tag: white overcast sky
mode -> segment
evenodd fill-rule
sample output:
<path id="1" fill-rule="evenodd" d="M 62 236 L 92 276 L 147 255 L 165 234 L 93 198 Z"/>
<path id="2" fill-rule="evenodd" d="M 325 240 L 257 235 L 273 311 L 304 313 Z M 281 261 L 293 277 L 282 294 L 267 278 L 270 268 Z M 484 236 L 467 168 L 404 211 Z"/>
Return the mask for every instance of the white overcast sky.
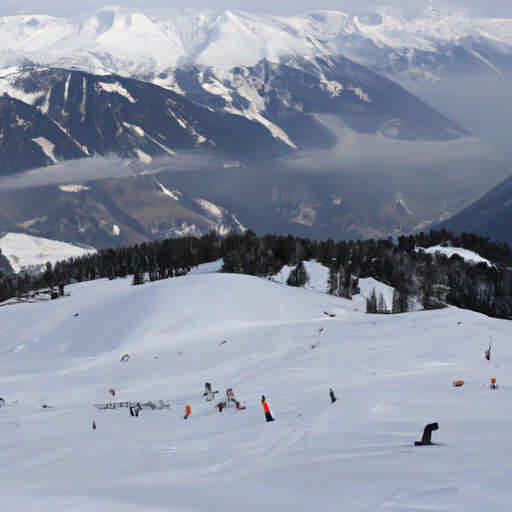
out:
<path id="1" fill-rule="evenodd" d="M 42 13 L 68 16 L 83 13 L 86 5 L 87 12 L 112 4 L 139 9 L 180 8 L 184 7 L 222 9 L 236 9 L 283 14 L 297 13 L 311 10 L 326 9 L 354 12 L 365 10 L 372 10 L 379 6 L 390 5 L 406 9 L 410 12 L 422 9 L 429 5 L 430 0 L 277 0 L 260 0 L 256 2 L 252 0 L 122 0 L 115 1 L 101 0 L 88 0 L 81 2 L 74 0 L 0 0 L 0 15 L 9 15 L 17 13 Z M 512 0 L 432 0 L 434 7 L 442 11 L 444 7 L 461 9 L 477 15 L 497 17 L 512 17 Z"/>

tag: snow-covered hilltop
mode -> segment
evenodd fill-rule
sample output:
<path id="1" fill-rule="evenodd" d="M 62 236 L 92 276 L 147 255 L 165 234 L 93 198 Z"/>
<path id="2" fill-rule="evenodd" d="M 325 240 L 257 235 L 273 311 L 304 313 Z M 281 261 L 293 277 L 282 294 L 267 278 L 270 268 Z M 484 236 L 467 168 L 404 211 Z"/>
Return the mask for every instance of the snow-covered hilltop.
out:
<path id="1" fill-rule="evenodd" d="M 7 259 L 14 272 L 17 273 L 21 271 L 38 272 L 44 269 L 47 262 L 55 265 L 56 262 L 93 253 L 95 249 L 81 247 L 71 244 L 21 233 L 7 233 L 0 237 L 0 251 Z"/>
<path id="2" fill-rule="evenodd" d="M 440 245 L 437 245 L 426 248 L 417 248 L 417 250 L 425 252 L 429 254 L 441 254 L 449 258 L 455 255 L 459 257 L 468 262 L 475 264 L 483 263 L 489 266 L 494 266 L 488 259 L 484 258 L 475 252 L 464 248 Z"/>
<path id="3" fill-rule="evenodd" d="M 0 307 L 0 395 L 6 402 L 0 409 L 0 452 L 6 464 L 0 465 L 0 490 L 5 510 L 128 512 L 147 510 L 250 512 L 337 510 L 390 512 L 420 510 L 479 512 L 508 512 L 512 496 L 507 476 L 512 470 L 512 449 L 508 441 L 512 423 L 509 407 L 512 323 L 456 308 L 398 315 L 368 315 L 355 309 L 352 301 L 247 276 L 214 273 L 190 275 L 131 287 L 131 278 L 76 284 L 67 288 L 70 295 L 57 300 Z M 94 404 L 163 400 L 170 408 L 143 409 L 139 417 L 131 417 L 127 407 L 99 411 Z M 220 414 L 215 406 L 229 387 L 246 409 L 226 408 Z M 432 439 L 438 446 L 414 447 L 427 423 L 440 422 Z M 266 423 L 260 400 L 264 394 L 276 421 Z M 211 403 L 202 398 L 205 381 L 219 392 Z M 491 361 L 483 358 L 492 335 Z M 497 378 L 498 390 L 489 390 L 490 378 Z M 332 388 L 338 400 L 331 404 L 328 388 Z M 465 380 L 461 388 L 451 386 L 455 379 Z M 191 406 L 191 415 L 184 420 L 185 406 Z"/>

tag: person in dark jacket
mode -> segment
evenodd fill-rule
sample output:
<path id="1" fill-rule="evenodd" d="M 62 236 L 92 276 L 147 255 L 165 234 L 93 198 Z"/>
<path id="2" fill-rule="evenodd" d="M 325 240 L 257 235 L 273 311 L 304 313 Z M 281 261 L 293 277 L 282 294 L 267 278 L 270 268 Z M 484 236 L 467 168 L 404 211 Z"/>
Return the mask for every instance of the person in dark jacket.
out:
<path id="1" fill-rule="evenodd" d="M 435 423 L 428 424 L 425 426 L 423 434 L 422 439 L 421 441 L 416 441 L 414 445 L 419 446 L 431 445 L 433 444 L 431 440 L 432 432 L 439 429 L 439 425 L 437 422 L 433 422 Z"/>

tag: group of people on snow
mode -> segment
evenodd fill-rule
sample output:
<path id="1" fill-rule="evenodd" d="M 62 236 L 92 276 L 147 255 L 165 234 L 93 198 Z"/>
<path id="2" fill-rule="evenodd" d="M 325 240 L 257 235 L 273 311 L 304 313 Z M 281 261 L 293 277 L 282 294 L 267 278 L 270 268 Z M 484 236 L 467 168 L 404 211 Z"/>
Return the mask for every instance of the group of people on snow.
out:
<path id="1" fill-rule="evenodd" d="M 247 408 L 240 401 L 236 399 L 234 392 L 232 388 L 227 388 L 225 394 L 225 398 L 216 403 L 215 406 L 220 413 L 226 408 L 234 408 L 238 410 L 243 410 Z M 220 392 L 217 390 L 212 390 L 211 382 L 205 382 L 205 390 L 202 394 L 206 401 L 213 401 L 216 394 Z M 264 410 L 265 416 L 267 422 L 274 421 L 274 419 L 270 411 L 268 404 L 264 395 L 262 395 L 261 400 L 262 406 Z"/>
<path id="2" fill-rule="evenodd" d="M 235 397 L 234 392 L 232 388 L 227 388 L 226 390 L 225 399 L 218 402 L 215 406 L 220 413 L 225 408 L 235 408 L 239 410 L 244 410 L 246 407 L 239 402 Z M 220 392 L 217 390 L 212 390 L 211 383 L 206 381 L 205 386 L 205 391 L 203 392 L 203 396 L 206 401 L 213 401 L 216 394 Z"/>

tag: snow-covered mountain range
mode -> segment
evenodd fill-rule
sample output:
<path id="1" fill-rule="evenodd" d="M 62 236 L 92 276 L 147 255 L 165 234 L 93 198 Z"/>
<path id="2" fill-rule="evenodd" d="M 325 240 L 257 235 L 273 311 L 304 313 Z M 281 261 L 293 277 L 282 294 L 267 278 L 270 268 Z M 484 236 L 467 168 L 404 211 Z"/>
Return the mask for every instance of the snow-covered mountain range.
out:
<path id="1" fill-rule="evenodd" d="M 318 154 L 303 160 L 306 172 L 352 170 L 368 155 L 376 154 L 372 179 L 357 175 L 358 187 L 346 180 L 334 191 L 334 182 L 323 180 L 328 191 L 312 192 L 312 184 L 297 183 L 297 190 L 283 189 L 279 177 L 258 175 L 254 187 L 237 175 L 244 174 L 250 165 L 238 167 L 235 173 L 221 175 L 207 193 L 183 188 L 186 197 L 199 196 L 226 207 L 255 230 L 273 230 L 279 220 L 282 230 L 331 228 L 326 236 L 382 236 L 440 220 L 502 180 L 506 171 L 488 166 L 490 171 L 469 181 L 459 169 L 450 174 L 452 158 L 431 167 L 444 179 L 468 184 L 456 197 L 448 188 L 413 201 L 405 187 L 417 190 L 416 183 L 385 175 L 409 162 L 401 162 L 401 155 L 412 150 L 404 141 L 444 143 L 458 138 L 476 153 L 479 141 L 465 138 L 469 132 L 404 88 L 413 79 L 430 82 L 461 71 L 485 71 L 496 76 L 507 71 L 512 53 L 509 20 L 471 19 L 460 15 L 429 12 L 414 20 L 386 11 L 364 16 L 326 10 L 285 17 L 234 11 L 171 10 L 166 15 L 109 7 L 88 16 L 69 19 L 38 15 L 23 15 L 0 18 L 0 145 L 0 174 L 11 174 L 68 160 L 98 155 L 117 155 L 147 165 L 160 156 L 171 159 L 182 151 L 217 152 L 223 160 L 247 163 L 307 150 L 332 148 L 342 141 L 341 155 L 361 144 L 361 157 L 343 164 L 331 155 L 327 165 Z M 443 146 L 426 145 L 416 148 L 421 155 L 442 154 Z M 383 150 L 398 155 L 397 161 L 379 161 L 383 141 L 392 143 Z M 54 218 L 51 208 L 37 215 L 16 216 L 22 224 L 33 218 Z M 424 208 L 424 197 L 434 198 L 440 195 L 443 208 Z M 462 159 L 468 148 L 446 145 L 444 149 Z M 39 234 L 51 236 L 66 227 L 48 224 Z M 103 226 L 121 225 L 109 215 L 97 216 Z M 154 209 L 154 222 L 175 225 Z M 137 227 L 124 243 L 137 243 L 141 230 Z M 280 161 L 264 166 L 265 172 L 283 168 Z M 372 186 L 378 191 L 368 209 L 368 197 Z M 82 221 L 88 208 L 85 202 L 79 206 Z M 17 206 L 9 202 L 3 218 Z M 414 163 L 418 179 L 425 173 Z M 254 209 L 254 197 L 259 194 L 258 209 Z M 82 233 L 75 221 L 72 233 Z M 186 225 L 197 225 L 191 217 L 186 219 Z M 232 183 L 244 182 L 242 191 Z M 353 144 L 353 135 L 364 138 Z M 78 183 L 72 175 L 67 183 Z M 79 241 L 94 244 L 88 237 Z M 164 184 L 173 189 L 172 179 Z"/>
<path id="2" fill-rule="evenodd" d="M 256 14 L 241 11 L 173 10 L 157 17 L 142 11 L 107 7 L 89 16 L 70 19 L 39 15 L 22 15 L 0 18 L 0 92 L 25 103 L 29 108 L 4 99 L 5 118 L 0 146 L 9 163 L 1 172 L 13 172 L 65 159 L 97 154 L 113 153 L 147 162 L 152 156 L 197 147 L 214 147 L 223 151 L 269 155 L 287 149 L 326 147 L 334 143 L 333 134 L 314 117 L 319 114 L 335 114 L 356 131 L 403 139 L 443 140 L 461 137 L 468 132 L 370 69 L 406 83 L 413 77 L 435 81 L 445 74 L 467 70 L 500 74 L 512 61 L 512 24 L 509 20 L 475 19 L 429 11 L 419 18 L 409 19 L 384 11 L 372 15 L 357 16 L 335 11 L 321 11 L 287 17 Z M 223 119 L 188 104 L 182 97 L 223 115 Z M 148 114 L 154 125 L 155 112 L 163 113 L 156 126 L 148 126 Z M 245 127 L 233 115 L 251 122 Z"/>
<path id="3" fill-rule="evenodd" d="M 505 55 L 510 55 L 512 40 L 512 19 L 475 19 L 453 12 L 444 12 L 428 9 L 421 16 L 410 19 L 386 8 L 363 16 L 334 11 L 315 11 L 300 15 L 284 17 L 228 10 L 172 10 L 156 16 L 144 11 L 107 7 L 87 16 L 71 19 L 39 15 L 21 15 L 2 18 L 0 25 L 0 63 L 5 67 L 25 58 L 56 67 L 75 66 L 93 73 L 113 73 L 131 76 L 147 74 L 156 75 L 169 69 L 192 65 L 228 69 L 238 66 L 252 66 L 264 58 L 274 63 L 284 56 L 296 55 L 308 58 L 329 54 L 341 54 L 370 65 L 385 55 L 390 61 L 404 58 L 413 66 L 417 55 L 447 55 L 455 48 L 466 48 L 467 54 L 492 69 L 497 68 L 485 55 L 472 48 L 473 43 Z"/>
<path id="4" fill-rule="evenodd" d="M 324 114 L 334 115 L 358 132 L 380 134 L 384 137 L 411 140 L 451 140 L 467 135 L 466 131 L 391 81 L 341 56 L 327 56 L 308 59 L 303 57 L 282 57 L 278 63 L 263 59 L 254 65 L 222 70 L 195 66 L 168 70 L 150 78 L 159 85 L 116 75 L 97 75 L 82 71 L 23 65 L 0 71 L 0 89 L 3 112 L 0 136 L 0 153 L 3 157 L 0 172 L 6 174 L 67 159 L 97 155 L 115 154 L 149 163 L 155 155 L 172 156 L 178 150 L 209 149 L 240 157 L 267 158 L 298 149 L 325 148 L 335 145 L 336 137 L 316 116 Z"/>
<path id="5" fill-rule="evenodd" d="M 338 113 L 352 126 L 365 131 L 380 131 L 389 137 L 440 139 L 458 137 L 466 132 L 438 116 L 427 107 L 410 99 L 406 94 L 352 61 L 394 77 L 422 73 L 424 78 L 434 79 L 446 72 L 485 67 L 496 74 L 511 55 L 512 25 L 509 20 L 470 19 L 454 15 L 444 17 L 432 12 L 412 20 L 384 12 L 366 16 L 356 16 L 334 11 L 321 11 L 290 17 L 269 16 L 236 11 L 192 10 L 173 11 L 158 17 L 139 11 L 107 7 L 87 17 L 68 19 L 38 15 L 5 16 L 0 22 L 0 91 L 38 108 L 43 115 L 47 114 L 72 137 L 70 148 L 61 147 L 63 142 L 39 133 L 31 133 L 26 145 L 33 154 L 40 153 L 49 162 L 64 156 L 75 157 L 91 152 L 112 151 L 146 158 L 156 151 L 181 149 L 179 141 L 162 140 L 147 131 L 145 147 L 118 147 L 94 136 L 97 147 L 90 140 L 82 141 L 65 122 L 79 124 L 78 118 L 91 120 L 88 114 L 98 93 L 107 105 L 115 96 L 129 106 L 142 101 L 126 83 L 111 74 L 140 79 L 182 95 L 208 108 L 243 117 L 263 126 L 277 142 L 291 148 L 330 142 L 328 134 L 310 115 L 328 112 Z M 217 143 L 202 123 L 194 119 L 197 125 L 188 135 L 197 143 Z M 181 105 L 173 119 L 187 132 L 192 129 Z M 112 121 L 108 122 L 116 132 L 125 132 L 127 120 L 121 118 L 119 127 Z M 32 62 L 31 74 L 27 72 L 27 62 Z M 46 67 L 72 70 L 67 73 Z"/>

